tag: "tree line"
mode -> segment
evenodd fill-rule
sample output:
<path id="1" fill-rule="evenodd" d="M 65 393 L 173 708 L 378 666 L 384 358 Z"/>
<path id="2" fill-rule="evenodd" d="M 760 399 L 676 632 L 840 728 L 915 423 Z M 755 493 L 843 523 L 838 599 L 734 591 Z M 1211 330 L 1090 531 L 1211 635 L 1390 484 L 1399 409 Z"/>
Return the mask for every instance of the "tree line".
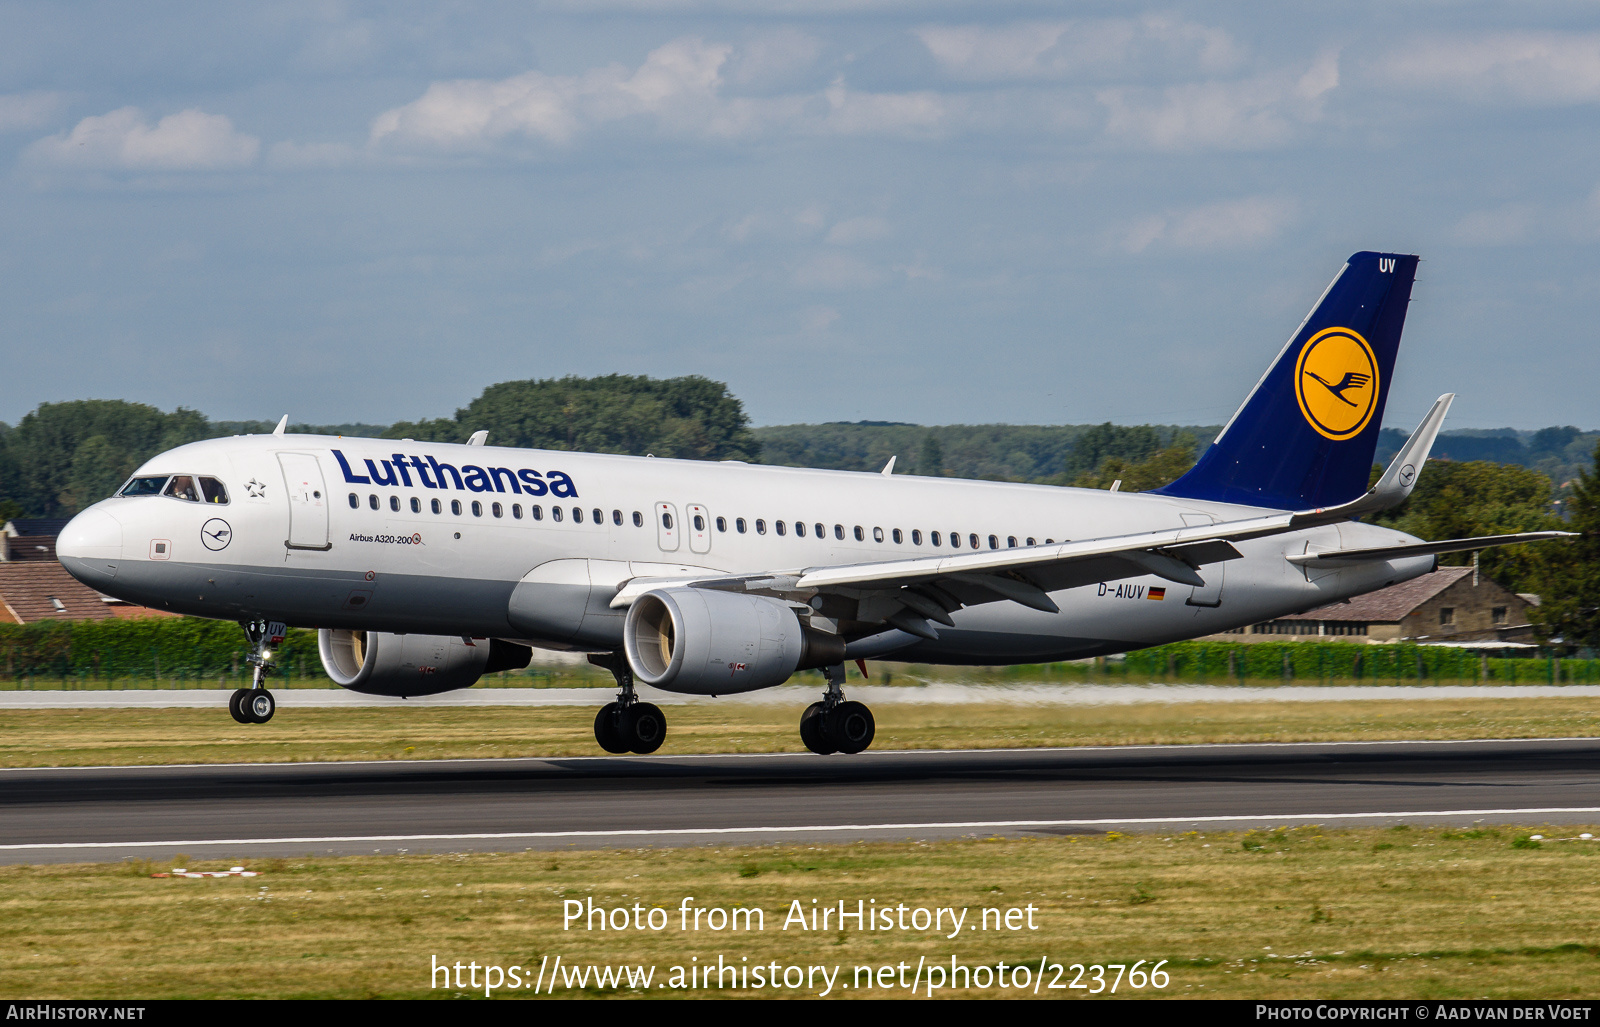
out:
<path id="1" fill-rule="evenodd" d="M 290 425 L 289 431 L 455 442 L 486 429 L 495 445 L 875 471 L 895 456 L 897 473 L 1029 482 L 1144 491 L 1167 484 L 1186 471 L 1215 436 L 1216 426 L 1136 425 L 918 425 L 891 421 L 752 427 L 740 400 L 723 384 L 696 375 L 670 379 L 614 375 L 503 382 L 490 387 L 452 417 L 391 424 Z M 1510 589 L 1546 597 L 1536 616 L 1553 633 L 1600 640 L 1600 491 L 1595 476 L 1600 435 L 1568 426 L 1531 432 L 1469 431 L 1443 435 L 1409 502 L 1377 519 L 1425 540 L 1561 528 L 1586 532 L 1582 541 L 1485 550 L 1480 558 L 1483 571 Z M 0 519 L 67 516 L 111 494 L 147 458 L 178 445 L 213 437 L 272 431 L 268 421 L 215 421 L 184 407 L 168 413 L 147 405 L 110 399 L 40 404 L 14 427 L 0 424 Z M 1380 466 L 1403 440 L 1405 433 L 1385 428 L 1377 454 Z M 1462 563 L 1471 557 L 1457 554 L 1442 561 Z"/>

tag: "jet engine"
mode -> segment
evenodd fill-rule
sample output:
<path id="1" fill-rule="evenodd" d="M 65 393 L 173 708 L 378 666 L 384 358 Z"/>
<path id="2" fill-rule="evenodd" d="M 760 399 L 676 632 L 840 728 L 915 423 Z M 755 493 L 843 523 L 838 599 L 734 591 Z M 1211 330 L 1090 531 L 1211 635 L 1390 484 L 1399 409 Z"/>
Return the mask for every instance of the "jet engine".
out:
<path id="1" fill-rule="evenodd" d="M 803 626 L 791 605 L 768 597 L 679 586 L 648 591 L 631 604 L 624 626 L 624 649 L 636 679 L 653 686 L 678 693 L 716 695 L 738 693 L 780 684 L 797 670 L 837 664 L 844 660 L 844 640 Z"/>
<path id="2" fill-rule="evenodd" d="M 492 639 L 412 634 L 395 634 L 346 629 L 321 629 L 318 636 L 319 652 L 325 670 L 335 683 L 351 690 L 367 694 L 405 697 L 429 695 L 471 686 L 485 674 L 527 667 L 533 652 L 527 647 Z"/>

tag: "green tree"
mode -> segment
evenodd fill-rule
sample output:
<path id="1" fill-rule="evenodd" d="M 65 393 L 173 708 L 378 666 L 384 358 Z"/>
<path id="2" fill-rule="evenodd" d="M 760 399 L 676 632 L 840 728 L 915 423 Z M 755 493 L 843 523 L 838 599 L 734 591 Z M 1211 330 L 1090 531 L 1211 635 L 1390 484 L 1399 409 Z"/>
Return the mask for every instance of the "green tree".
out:
<path id="1" fill-rule="evenodd" d="M 141 461 L 138 457 L 113 443 L 104 436 L 96 435 L 84 440 L 77 448 L 73 456 L 67 485 L 58 496 L 61 506 L 68 510 L 80 510 L 113 494 L 128 478 Z"/>
<path id="2" fill-rule="evenodd" d="M 41 404 L 5 436 L 5 449 L 17 468 L 16 500 L 35 516 L 57 516 L 77 512 L 86 495 L 73 489 L 75 475 L 81 475 L 76 484 L 93 492 L 114 466 L 133 466 L 164 450 L 212 436 L 212 429 L 203 414 L 181 408 L 169 414 L 147 405 L 115 400 L 87 400 Z M 81 468 L 74 466 L 80 446 L 95 436 L 127 458 L 121 461 L 101 445 L 92 456 Z M 87 503 L 104 497 L 96 494 Z"/>
<path id="3" fill-rule="evenodd" d="M 1122 481 L 1121 491 L 1148 491 L 1170 483 L 1185 473 L 1196 461 L 1196 439 L 1187 432 L 1178 432 L 1170 446 L 1155 450 L 1142 460 L 1136 461 L 1120 456 L 1105 456 L 1096 470 L 1078 475 L 1071 483 L 1076 487 L 1107 489 L 1118 480 Z"/>
<path id="4" fill-rule="evenodd" d="M 701 459 L 759 459 L 760 445 L 751 433 L 741 402 L 730 394 L 725 384 L 694 376 L 669 379 L 614 375 L 595 378 L 566 378 L 506 382 L 491 386 L 452 419 L 397 423 L 384 432 L 384 437 L 461 442 L 476 430 L 488 430 L 491 444 L 536 448 Z"/>
<path id="5" fill-rule="evenodd" d="M 917 474 L 924 476 L 944 476 L 944 454 L 937 437 L 932 432 L 928 432 L 923 437 L 919 451 L 917 462 Z"/>
<path id="6" fill-rule="evenodd" d="M 1568 519 L 1561 527 L 1582 533 L 1579 538 L 1541 544 L 1539 587 L 1542 603 L 1531 611 L 1532 620 L 1544 638 L 1560 637 L 1569 644 L 1600 648 L 1600 445 L 1596 445 L 1593 470 L 1581 473 L 1571 485 L 1570 497 L 1567 501 Z"/>

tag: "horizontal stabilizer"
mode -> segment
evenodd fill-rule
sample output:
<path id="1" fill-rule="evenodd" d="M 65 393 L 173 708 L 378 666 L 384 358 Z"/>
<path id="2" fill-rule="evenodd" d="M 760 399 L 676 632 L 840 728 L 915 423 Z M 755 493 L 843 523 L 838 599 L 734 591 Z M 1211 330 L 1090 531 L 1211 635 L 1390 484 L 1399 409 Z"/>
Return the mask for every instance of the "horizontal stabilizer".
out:
<path id="1" fill-rule="evenodd" d="M 1499 546 L 1575 536 L 1579 533 L 1559 531 L 1543 531 L 1436 541 L 1385 547 L 1292 555 L 1287 558 L 1289 562 L 1302 565 L 1328 562 L 1373 561 L 1413 556 L 1470 551 Z"/>

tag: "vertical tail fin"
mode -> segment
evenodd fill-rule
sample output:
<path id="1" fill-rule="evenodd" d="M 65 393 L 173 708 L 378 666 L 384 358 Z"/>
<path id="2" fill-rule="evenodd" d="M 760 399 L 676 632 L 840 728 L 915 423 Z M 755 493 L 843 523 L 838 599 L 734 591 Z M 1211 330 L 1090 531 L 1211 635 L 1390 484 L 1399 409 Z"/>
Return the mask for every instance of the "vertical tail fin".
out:
<path id="1" fill-rule="evenodd" d="M 1359 252 L 1349 260 L 1219 436 L 1187 474 L 1155 492 L 1170 496 L 1297 510 L 1334 506 L 1355 499 L 1366 491 L 1418 260 L 1417 256 Z"/>

